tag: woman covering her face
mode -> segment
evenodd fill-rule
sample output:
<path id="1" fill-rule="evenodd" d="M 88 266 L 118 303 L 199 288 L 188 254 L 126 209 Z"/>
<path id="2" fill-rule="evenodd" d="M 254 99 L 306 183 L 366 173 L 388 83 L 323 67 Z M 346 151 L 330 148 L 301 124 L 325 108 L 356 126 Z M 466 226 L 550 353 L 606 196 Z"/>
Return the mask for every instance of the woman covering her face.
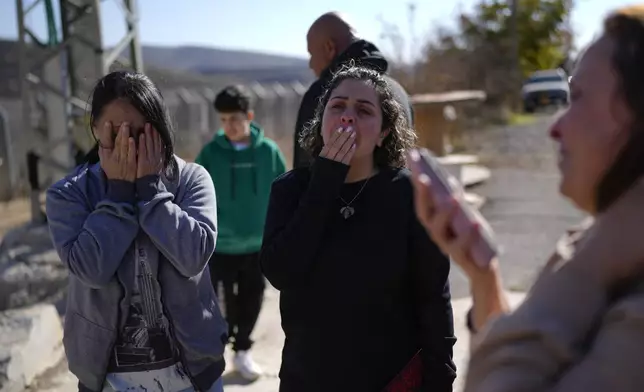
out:
<path id="1" fill-rule="evenodd" d="M 415 176 L 416 196 L 418 216 L 433 238 L 467 274 L 471 283 L 474 306 L 468 315 L 474 343 L 466 381 L 465 392 L 564 392 L 636 392 L 644 389 L 644 274 L 644 99 L 644 6 L 634 6 L 615 12 L 606 19 L 602 36 L 591 45 L 582 56 L 571 79 L 571 104 L 550 129 L 550 137 L 559 145 L 560 192 L 593 218 L 587 224 L 563 238 L 524 302 L 517 310 L 511 313 L 502 289 L 498 261 L 493 261 L 487 268 L 480 268 L 472 262 L 470 248 L 478 233 L 474 227 L 469 235 L 456 238 L 448 230 L 452 208 L 434 203 L 431 187 L 423 176 Z"/>
<path id="2" fill-rule="evenodd" d="M 316 117 L 300 142 L 315 157 L 311 168 L 294 169 L 274 181 L 268 209 L 261 259 L 261 264 L 266 277 L 280 292 L 282 326 L 286 337 L 280 374 L 280 392 L 320 391 L 373 392 L 382 391 L 407 365 L 419 351 L 425 388 L 438 392 L 451 391 L 456 369 L 452 361 L 454 335 L 448 278 L 450 262 L 431 241 L 415 217 L 410 173 L 405 169 L 405 151 L 415 143 L 415 134 L 407 125 L 404 112 L 394 99 L 387 83 L 378 72 L 350 65 L 336 74 L 320 102 Z"/>
<path id="3" fill-rule="evenodd" d="M 227 328 L 218 308 L 206 265 L 215 248 L 216 230 L 216 201 L 213 183 L 208 173 L 199 165 L 187 163 L 174 155 L 172 124 L 160 92 L 146 76 L 129 72 L 114 72 L 101 79 L 95 87 L 92 98 L 91 125 L 96 138 L 99 162 L 91 161 L 76 168 L 74 172 L 51 187 L 47 193 L 47 211 L 51 234 L 56 250 L 70 272 L 64 343 L 70 370 L 79 378 L 79 391 L 223 391 L 220 378 L 224 368 L 223 354 Z"/>

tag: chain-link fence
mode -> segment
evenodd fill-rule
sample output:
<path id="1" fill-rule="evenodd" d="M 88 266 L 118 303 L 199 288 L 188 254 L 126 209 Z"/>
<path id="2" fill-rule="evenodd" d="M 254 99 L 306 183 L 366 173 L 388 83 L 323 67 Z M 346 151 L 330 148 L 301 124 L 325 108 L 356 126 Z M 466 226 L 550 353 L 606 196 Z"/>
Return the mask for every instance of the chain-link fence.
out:
<path id="1" fill-rule="evenodd" d="M 218 91 L 208 87 L 203 88 L 188 88 L 168 89 L 163 91 L 164 97 L 174 119 L 177 131 L 177 150 L 179 154 L 187 159 L 194 158 L 204 144 L 208 142 L 219 127 L 219 118 L 212 104 Z M 264 128 L 266 135 L 279 143 L 285 155 L 291 155 L 292 140 L 297 114 L 302 97 L 306 90 L 306 86 L 298 82 L 285 84 L 281 83 L 265 84 L 253 83 L 246 86 L 252 96 L 256 122 Z"/>

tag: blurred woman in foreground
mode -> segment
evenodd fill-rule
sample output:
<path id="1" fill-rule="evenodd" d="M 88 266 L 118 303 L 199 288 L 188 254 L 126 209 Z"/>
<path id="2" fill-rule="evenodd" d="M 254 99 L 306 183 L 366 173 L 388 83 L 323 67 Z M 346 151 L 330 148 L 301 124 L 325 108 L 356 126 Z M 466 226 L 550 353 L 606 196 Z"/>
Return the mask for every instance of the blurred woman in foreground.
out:
<path id="1" fill-rule="evenodd" d="M 644 277 L 642 272 L 644 265 L 644 159 L 644 5 L 617 11 L 605 20 L 603 35 L 584 53 L 571 79 L 571 105 L 551 128 L 550 135 L 559 146 L 562 194 L 594 218 L 592 223 L 564 239 L 521 306 L 511 313 L 503 293 L 498 264 L 495 260 L 486 268 L 478 268 L 469 257 L 472 240 L 478 233 L 474 227 L 470 236 L 455 238 L 448 228 L 453 207 L 434 204 L 430 184 L 420 172 L 416 161 L 412 163 L 415 180 L 417 214 L 436 243 L 464 270 L 470 281 L 474 305 L 469 314 L 469 327 L 474 336 L 465 392 L 564 391 L 568 392 L 615 391 L 624 392 L 644 390 Z"/>

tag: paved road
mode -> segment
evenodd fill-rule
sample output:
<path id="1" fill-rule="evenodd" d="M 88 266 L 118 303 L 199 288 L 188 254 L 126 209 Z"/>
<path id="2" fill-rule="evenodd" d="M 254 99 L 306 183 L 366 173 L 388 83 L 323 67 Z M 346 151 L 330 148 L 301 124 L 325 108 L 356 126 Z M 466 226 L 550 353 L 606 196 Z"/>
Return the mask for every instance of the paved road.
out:
<path id="1" fill-rule="evenodd" d="M 558 193 L 559 175 L 556 165 L 556 150 L 554 144 L 548 139 L 547 130 L 554 117 L 543 114 L 535 123 L 518 127 L 502 127 L 474 134 L 467 142 L 469 146 L 491 170 L 491 178 L 473 191 L 485 197 L 487 201 L 481 210 L 494 230 L 502 251 L 501 257 L 502 271 L 506 288 L 512 290 L 525 291 L 552 251 L 555 243 L 567 228 L 578 223 L 583 219 L 583 215 Z M 454 298 L 468 296 L 467 285 L 459 271 L 454 271 L 452 289 Z"/>
<path id="2" fill-rule="evenodd" d="M 491 166 L 492 178 L 474 191 L 486 197 L 487 202 L 482 211 L 493 227 L 503 251 L 501 258 L 503 274 L 507 288 L 511 290 L 525 290 L 550 253 L 556 241 L 566 228 L 579 222 L 583 217 L 557 194 L 558 176 L 554 163 L 554 148 L 547 138 L 547 128 L 551 119 L 543 116 L 535 124 L 519 127 L 505 127 L 478 134 L 470 140 L 471 147 Z M 255 335 L 257 343 L 255 347 L 256 360 L 265 368 L 267 375 L 255 383 L 247 384 L 230 372 L 225 375 L 226 392 L 277 392 L 279 383 L 277 378 L 283 341 L 278 306 L 278 292 L 268 288 L 265 303 Z M 463 315 L 469 304 L 467 284 L 458 270 L 454 268 L 451 281 L 454 299 L 457 333 L 460 339 L 455 352 L 456 361 L 460 369 L 464 369 L 467 358 L 467 334 L 463 327 Z M 65 392 L 75 390 L 74 379 L 62 369 L 35 390 L 53 392 Z"/>

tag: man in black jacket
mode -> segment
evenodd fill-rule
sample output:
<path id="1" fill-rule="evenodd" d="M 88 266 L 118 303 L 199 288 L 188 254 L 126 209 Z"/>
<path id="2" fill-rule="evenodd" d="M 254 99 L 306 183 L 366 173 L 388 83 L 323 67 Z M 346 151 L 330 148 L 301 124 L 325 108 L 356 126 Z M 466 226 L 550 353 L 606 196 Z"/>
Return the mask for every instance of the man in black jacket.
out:
<path id="1" fill-rule="evenodd" d="M 307 35 L 307 44 L 310 57 L 309 66 L 318 78 L 309 88 L 302 100 L 298 113 L 294 137 L 294 156 L 293 168 L 308 166 L 310 162 L 310 156 L 299 146 L 299 138 L 304 128 L 313 118 L 318 104 L 318 100 L 323 93 L 326 85 L 330 82 L 333 74 L 343 65 L 352 60 L 358 65 L 365 66 L 379 71 L 385 74 L 388 68 L 388 63 L 377 47 L 373 44 L 357 37 L 354 29 L 342 16 L 335 12 L 329 12 L 319 17 L 311 26 Z M 398 101 L 405 110 L 410 124 L 413 124 L 413 111 L 407 94 L 403 87 L 392 78 L 386 77 Z"/>

